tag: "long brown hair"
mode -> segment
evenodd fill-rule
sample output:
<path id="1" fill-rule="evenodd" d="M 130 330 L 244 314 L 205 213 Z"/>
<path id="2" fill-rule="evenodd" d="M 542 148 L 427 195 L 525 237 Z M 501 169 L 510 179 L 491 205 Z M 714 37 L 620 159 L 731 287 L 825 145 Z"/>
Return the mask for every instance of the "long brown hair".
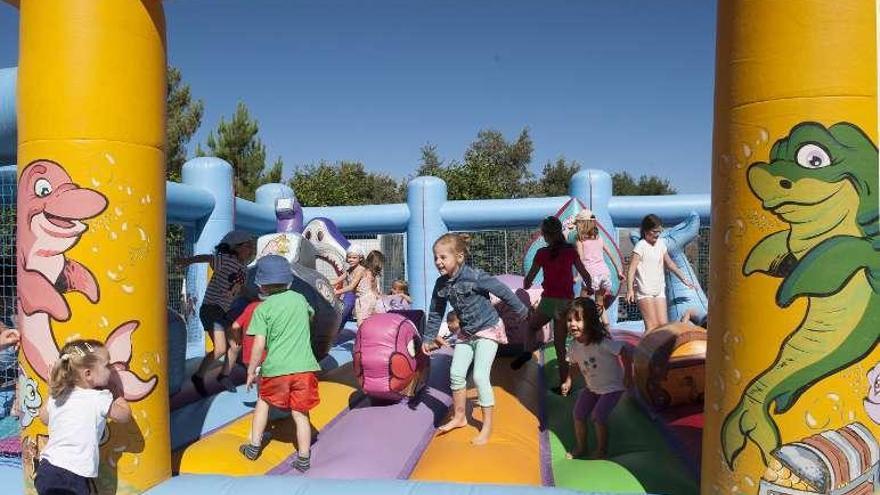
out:
<path id="1" fill-rule="evenodd" d="M 104 344 L 99 341 L 91 339 L 84 340 L 80 339 L 69 342 L 61 349 L 59 358 L 54 364 L 49 377 L 49 389 L 51 397 L 57 400 L 63 400 L 77 384 L 82 370 L 94 368 L 100 361 L 97 351 L 104 348 Z"/>
<path id="2" fill-rule="evenodd" d="M 555 259 L 558 255 L 561 248 L 568 246 L 570 246 L 563 235 L 563 229 L 561 221 L 556 216 L 548 216 L 541 222 L 541 231 L 544 236 L 549 238 L 548 245 L 551 255 L 551 259 Z"/>
<path id="3" fill-rule="evenodd" d="M 379 250 L 372 250 L 361 263 L 367 270 L 371 272 L 374 277 L 378 277 L 382 271 L 385 259 L 384 255 Z"/>
<path id="4" fill-rule="evenodd" d="M 601 321 L 600 314 L 597 304 L 591 298 L 579 297 L 572 301 L 566 313 L 567 316 L 577 311 L 580 311 L 584 324 L 583 334 L 586 336 L 587 344 L 598 344 L 611 337 L 606 325 Z"/>

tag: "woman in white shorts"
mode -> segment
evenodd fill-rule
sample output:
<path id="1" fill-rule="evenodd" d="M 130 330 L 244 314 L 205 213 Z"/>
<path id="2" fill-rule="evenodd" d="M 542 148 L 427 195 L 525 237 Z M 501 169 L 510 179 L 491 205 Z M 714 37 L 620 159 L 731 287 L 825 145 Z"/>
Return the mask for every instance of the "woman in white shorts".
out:
<path id="1" fill-rule="evenodd" d="M 645 324 L 646 331 L 650 331 L 668 323 L 664 266 L 677 276 L 688 287 L 694 287 L 668 255 L 665 241 L 659 237 L 662 232 L 662 222 L 656 215 L 650 214 L 643 218 L 641 225 L 641 238 L 633 249 L 632 258 L 628 271 L 627 284 L 627 301 L 631 303 L 637 303 Z"/>

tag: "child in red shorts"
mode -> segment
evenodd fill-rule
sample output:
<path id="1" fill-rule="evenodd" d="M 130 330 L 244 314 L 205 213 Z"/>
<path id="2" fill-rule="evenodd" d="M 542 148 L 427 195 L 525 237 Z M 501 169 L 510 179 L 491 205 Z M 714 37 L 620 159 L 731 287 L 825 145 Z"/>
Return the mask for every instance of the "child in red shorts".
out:
<path id="1" fill-rule="evenodd" d="M 292 466 L 302 473 L 310 468 L 311 427 L 308 412 L 319 403 L 317 372 L 320 368 L 311 350 L 310 322 L 315 312 L 302 295 L 289 289 L 293 276 L 289 263 L 285 258 L 275 255 L 262 257 L 257 263 L 255 281 L 265 299 L 254 311 L 246 334 L 254 336 L 247 374 L 247 388 L 252 387 L 257 377 L 257 368 L 260 367 L 259 392 L 252 425 L 250 442 L 241 446 L 239 451 L 251 461 L 258 458 L 263 448 L 263 434 L 267 425 L 270 406 L 291 411 L 296 430 L 298 456 Z M 267 357 L 262 359 L 264 349 Z"/>

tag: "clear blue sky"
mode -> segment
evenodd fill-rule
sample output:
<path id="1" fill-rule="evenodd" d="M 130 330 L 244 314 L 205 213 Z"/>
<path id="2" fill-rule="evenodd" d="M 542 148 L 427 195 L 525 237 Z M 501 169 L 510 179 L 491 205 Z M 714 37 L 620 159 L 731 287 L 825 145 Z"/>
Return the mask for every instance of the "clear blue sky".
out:
<path id="1" fill-rule="evenodd" d="M 350 1 L 328 0 L 167 0 L 169 61 L 181 69 L 195 96 L 204 99 L 206 108 L 202 127 L 193 142 L 202 142 L 222 115 L 230 116 L 238 100 L 244 101 L 258 120 L 271 160 L 282 155 L 288 176 L 293 166 L 324 160 L 361 160 L 367 168 L 401 178 L 416 169 L 423 143 L 435 143 L 444 159 L 460 158 L 480 128 L 496 128 L 512 139 L 527 125 L 536 144 L 532 168 L 538 173 L 546 161 L 563 155 L 588 167 L 664 175 L 682 192 L 709 191 L 714 65 L 715 1 L 702 0 L 663 2 L 627 0 L 544 0 Z M 0 67 L 17 65 L 18 12 L 0 3 Z"/>

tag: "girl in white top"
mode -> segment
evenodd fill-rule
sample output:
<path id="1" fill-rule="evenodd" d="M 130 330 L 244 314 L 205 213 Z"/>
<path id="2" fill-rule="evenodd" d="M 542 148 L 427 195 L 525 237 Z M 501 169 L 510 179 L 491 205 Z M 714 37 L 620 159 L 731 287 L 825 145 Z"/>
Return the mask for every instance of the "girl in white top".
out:
<path id="1" fill-rule="evenodd" d="M 122 423 L 130 422 L 131 412 L 128 402 L 122 397 L 119 377 L 111 366 L 109 353 L 102 343 L 95 340 L 76 340 L 68 343 L 61 350 L 59 359 L 54 364 L 51 372 L 49 385 L 50 397 L 40 410 L 40 418 L 48 427 L 49 439 L 42 452 L 35 479 L 35 487 L 39 495 L 54 493 L 68 493 L 78 495 L 88 495 L 99 473 L 99 443 L 104 433 L 107 418 Z"/>
<path id="2" fill-rule="evenodd" d="M 573 410 L 576 444 L 576 448 L 567 454 L 568 459 L 580 457 L 585 453 L 587 432 L 586 422 L 588 418 L 593 422 L 596 436 L 596 446 L 591 458 L 603 458 L 607 455 L 608 435 L 607 422 L 612 411 L 624 392 L 632 384 L 632 350 L 630 346 L 612 338 L 605 324 L 600 321 L 599 309 L 594 301 L 588 298 L 576 298 L 567 311 L 567 325 L 569 334 L 572 338 L 567 358 L 572 365 L 572 372 L 581 371 L 587 386 L 580 392 Z M 570 374 L 561 387 L 563 395 L 568 395 L 571 389 L 572 382 Z"/>
<path id="3" fill-rule="evenodd" d="M 665 291 L 665 275 L 664 266 L 676 275 L 688 287 L 694 287 L 668 255 L 666 244 L 660 236 L 662 232 L 662 222 L 656 215 L 650 214 L 643 218 L 641 225 L 641 238 L 633 249 L 632 258 L 628 271 L 627 284 L 627 301 L 631 303 L 637 303 L 645 324 L 646 331 L 650 331 L 668 323 L 667 306 Z"/>

